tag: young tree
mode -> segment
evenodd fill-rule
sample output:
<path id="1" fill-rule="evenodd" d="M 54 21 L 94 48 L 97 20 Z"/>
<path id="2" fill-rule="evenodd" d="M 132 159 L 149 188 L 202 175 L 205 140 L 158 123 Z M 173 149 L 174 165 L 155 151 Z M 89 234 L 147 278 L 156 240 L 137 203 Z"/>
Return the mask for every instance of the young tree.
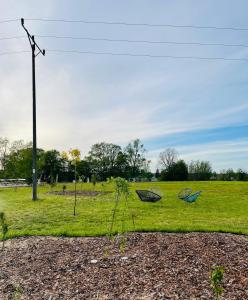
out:
<path id="1" fill-rule="evenodd" d="M 162 169 L 166 169 L 170 167 L 175 163 L 178 161 L 178 152 L 173 148 L 167 148 L 159 154 L 159 165 L 160 165 Z"/>
<path id="2" fill-rule="evenodd" d="M 71 149 L 68 153 L 64 152 L 62 152 L 62 157 L 65 159 L 69 160 L 74 167 L 74 216 L 76 215 L 76 211 L 77 197 L 77 164 L 79 163 L 80 159 L 81 153 L 79 149 Z"/>

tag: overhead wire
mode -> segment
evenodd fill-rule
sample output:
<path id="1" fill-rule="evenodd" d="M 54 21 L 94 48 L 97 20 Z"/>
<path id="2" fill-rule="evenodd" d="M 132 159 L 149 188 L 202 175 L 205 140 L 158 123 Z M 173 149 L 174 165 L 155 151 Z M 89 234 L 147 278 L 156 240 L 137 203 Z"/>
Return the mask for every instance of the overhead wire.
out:
<path id="1" fill-rule="evenodd" d="M 113 25 L 134 26 L 156 27 L 182 28 L 201 29 L 226 30 L 239 31 L 248 31 L 248 28 L 242 27 L 232 27 L 231 25 L 230 27 L 212 26 L 194 25 L 188 24 L 190 25 L 170 24 L 165 24 L 143 23 L 136 23 L 117 21 L 95 21 L 80 19 L 82 20 L 64 19 L 60 19 L 38 18 L 25 18 L 25 20 L 30 21 L 51 22 L 75 23 L 94 24 Z M 15 18 L 17 19 L 12 19 L 0 20 L 0 23 L 7 23 L 12 22 L 19 21 L 22 19 L 18 18 Z"/>
<path id="2" fill-rule="evenodd" d="M 0 23 L 8 23 L 13 22 L 20 21 L 19 17 L 18 19 L 12 19 L 0 20 Z"/>
<path id="3" fill-rule="evenodd" d="M 157 55 L 145 54 L 125 53 L 105 52 L 87 51 L 73 50 L 53 49 L 47 49 L 47 52 L 67 53 L 86 54 L 101 55 L 120 56 L 140 57 L 158 58 L 162 58 L 181 59 L 189 59 L 208 60 L 217 60 L 236 61 L 241 61 L 248 62 L 248 59 L 244 58 L 235 58 L 215 57 L 211 57 L 191 56 L 184 56 L 164 55 Z"/>
<path id="4" fill-rule="evenodd" d="M 82 36 L 70 36 L 48 35 L 39 35 L 39 34 L 35 37 L 44 38 L 65 39 L 97 41 L 116 42 L 136 43 L 159 44 L 186 45 L 212 46 L 235 47 L 241 47 L 248 48 L 248 45 L 244 44 L 237 44 L 215 43 L 193 42 L 167 41 L 145 40 L 119 39 L 105 38 Z M 32 18 L 27 18 L 24 20 L 33 21 L 55 22 L 99 24 L 114 25 L 141 26 L 160 27 L 186 28 L 205 29 L 232 30 L 240 30 L 244 31 L 248 30 L 248 28 L 228 27 L 205 26 L 191 25 L 158 24 L 142 23 L 113 22 L 105 21 L 72 20 L 64 19 L 54 19 Z M 49 52 L 65 53 L 86 54 L 101 55 L 124 56 L 139 57 L 160 58 L 183 59 L 213 60 L 240 61 L 248 62 L 248 58 L 239 58 L 217 57 L 191 56 L 158 55 L 134 53 L 121 53 L 109 52 L 87 51 L 76 50 L 54 49 L 50 49 Z M 30 52 L 25 50 L 19 51 L 8 51 L 0 52 L 0 55 L 14 54 L 17 53 Z M 13 36 L 11 37 L 0 37 L 0 40 L 20 39 L 26 36 Z M 21 19 L 9 19 L 0 21 L 0 23 L 13 22 Z"/>
<path id="5" fill-rule="evenodd" d="M 58 19 L 38 18 L 27 18 L 24 20 L 30 21 L 51 22 L 75 23 L 95 24 L 112 25 L 136 26 L 157 27 L 162 27 L 179 28 L 183 28 L 202 29 L 206 29 L 223 30 L 244 31 L 248 31 L 248 28 L 236 27 L 225 27 L 211 26 L 191 25 L 168 24 L 162 24 L 142 23 L 133 23 L 125 22 L 105 21 L 92 21 L 81 19 L 83 20 L 62 19 Z"/>
<path id="6" fill-rule="evenodd" d="M 46 52 L 55 53 L 65 53 L 84 54 L 99 55 L 120 56 L 138 57 L 157 58 L 173 59 L 194 60 L 214 60 L 235 61 L 239 61 L 248 62 L 248 59 L 244 58 L 235 58 L 219 57 L 215 57 L 193 56 L 185 56 L 163 55 L 159 55 L 131 53 L 125 53 L 107 52 L 87 51 L 75 50 L 53 49 L 47 49 Z M 31 51 L 27 50 L 18 50 L 16 51 L 6 51 L 0 52 L 0 55 L 18 54 L 21 53 L 28 53 Z"/>
<path id="7" fill-rule="evenodd" d="M 214 46 L 233 47 L 241 47 L 248 48 L 248 44 L 237 44 L 215 43 L 193 42 L 168 41 L 144 40 L 117 39 L 96 37 L 80 36 L 70 36 L 48 35 L 43 35 L 37 34 L 36 37 L 40 38 L 44 38 L 65 39 L 80 40 L 99 41 L 112 42 L 135 43 L 156 44 L 161 44 L 182 45 L 186 45 L 207 46 Z M 13 36 L 11 37 L 0 37 L 0 40 L 4 40 L 19 39 L 26 38 L 26 36 Z"/>
<path id="8" fill-rule="evenodd" d="M 18 50 L 16 51 L 6 51 L 0 52 L 1 57 L 3 55 L 10 55 L 14 54 L 27 53 L 32 52 L 29 50 Z"/>

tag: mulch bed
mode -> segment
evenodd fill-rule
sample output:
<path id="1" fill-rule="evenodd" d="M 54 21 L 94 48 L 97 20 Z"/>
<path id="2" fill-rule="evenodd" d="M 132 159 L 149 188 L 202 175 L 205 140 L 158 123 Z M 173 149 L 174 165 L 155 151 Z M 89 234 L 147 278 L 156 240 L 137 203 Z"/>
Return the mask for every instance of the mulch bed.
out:
<path id="1" fill-rule="evenodd" d="M 32 299 L 38 300 L 43 299 L 50 300 L 61 299 L 76 300 L 85 299 L 176 299 L 215 299 L 210 284 L 209 277 L 212 265 L 221 265 L 225 266 L 224 283 L 224 293 L 221 299 L 236 299 L 243 300 L 248 299 L 248 237 L 229 234 L 213 233 L 194 233 L 180 234 L 158 233 L 134 233 L 128 235 L 124 253 L 119 250 L 120 237 L 113 242 L 104 237 L 94 238 L 68 238 L 40 237 L 20 238 L 8 241 L 4 250 L 0 252 L 0 299 Z"/>
<path id="2" fill-rule="evenodd" d="M 112 192 L 106 191 L 100 191 L 82 190 L 83 191 L 77 190 L 76 194 L 80 196 L 84 196 L 93 197 L 100 195 L 105 195 L 110 193 Z M 57 191 L 47 192 L 47 194 L 59 195 L 66 196 L 73 196 L 75 195 L 75 191 L 67 190 L 69 191 Z"/>

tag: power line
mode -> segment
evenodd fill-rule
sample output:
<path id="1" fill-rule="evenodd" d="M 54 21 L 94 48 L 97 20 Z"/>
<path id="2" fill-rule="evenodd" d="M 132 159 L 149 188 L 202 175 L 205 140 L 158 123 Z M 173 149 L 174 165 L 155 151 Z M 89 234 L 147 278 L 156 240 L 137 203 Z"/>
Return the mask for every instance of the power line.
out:
<path id="1" fill-rule="evenodd" d="M 158 58 L 176 59 L 191 60 L 214 60 L 235 61 L 239 61 L 248 62 L 248 58 L 238 58 L 218 57 L 212 57 L 192 56 L 184 56 L 164 55 L 140 54 L 130 53 L 125 53 L 105 52 L 87 51 L 73 50 L 53 49 L 48 49 L 47 52 L 54 53 L 65 53 L 70 54 L 68 53 L 77 54 L 81 54 L 98 55 L 119 56 L 137 57 Z M 18 51 L 8 51 L 0 52 L 0 55 L 7 55 L 23 53 L 30 53 L 30 51 L 28 50 L 20 50 Z"/>
<path id="2" fill-rule="evenodd" d="M 11 22 L 20 21 L 20 19 L 8 19 L 6 20 L 1 20 L 0 23 L 7 23 Z"/>
<path id="3" fill-rule="evenodd" d="M 183 45 L 187 45 L 208 46 L 214 46 L 235 47 L 241 47 L 248 48 L 248 45 L 244 44 L 235 44 L 215 43 L 194 42 L 189 42 L 169 41 L 163 41 L 139 40 L 121 39 L 101 38 L 88 37 L 78 36 L 67 36 L 47 35 L 35 35 L 36 37 L 41 38 L 65 39 L 80 40 L 98 41 L 113 42 L 117 42 L 136 43 L 157 44 L 162 44 Z M 12 37 L 0 37 L 0 40 L 4 40 L 21 39 L 26 37 L 24 36 L 14 36 Z"/>
<path id="4" fill-rule="evenodd" d="M 67 36 L 46 35 L 36 35 L 37 37 L 42 38 L 47 38 L 64 39 L 83 40 L 98 41 L 117 42 L 138 43 L 159 44 L 163 44 L 184 45 L 190 45 L 211 46 L 215 46 L 236 47 L 248 47 L 248 45 L 242 44 L 234 44 L 216 43 L 212 43 L 192 42 L 187 42 L 167 41 L 161 41 L 141 40 L 120 39 L 102 38 L 83 37 Z"/>
<path id="5" fill-rule="evenodd" d="M 19 53 L 30 53 L 30 51 L 28 50 L 20 50 L 18 51 L 8 51 L 0 52 L 1 57 L 3 55 L 21 54 Z"/>
<path id="6" fill-rule="evenodd" d="M 26 36 L 12 36 L 10 37 L 0 37 L 0 40 L 8 40 L 17 39 L 26 38 Z"/>
<path id="7" fill-rule="evenodd" d="M 81 20 L 57 19 L 37 18 L 26 18 L 25 20 L 31 21 L 50 22 L 76 23 L 94 24 L 113 25 L 134 26 L 156 27 L 161 27 L 178 28 L 182 28 L 203 29 L 223 30 L 242 31 L 248 31 L 248 28 L 236 27 L 224 27 L 212 26 L 190 25 L 168 24 L 163 24 L 141 23 L 133 23 L 125 22 L 103 21 L 97 21 Z M 20 21 L 20 18 L 15 18 L 17 19 L 13 19 L 1 20 L 0 23 L 6 23 Z"/>
<path id="8" fill-rule="evenodd" d="M 203 29 L 225 30 L 242 31 L 248 31 L 248 28 L 232 27 L 224 27 L 210 26 L 190 25 L 167 24 L 161 24 L 141 23 L 134 23 L 124 22 L 104 21 L 96 21 L 82 20 L 56 19 L 36 18 L 28 18 L 25 20 L 31 21 L 52 22 L 74 23 L 97 24 L 110 25 L 114 25 L 135 26 L 156 27 L 161 27 L 182 28 Z"/>
<path id="9" fill-rule="evenodd" d="M 179 59 L 206 60 L 217 60 L 236 61 L 241 61 L 248 62 L 248 58 L 235 58 L 215 57 L 209 57 L 189 56 L 183 56 L 163 55 L 157 55 L 145 54 L 125 53 L 103 52 L 88 51 L 72 50 L 52 49 L 51 49 L 46 50 L 49 52 L 60 53 L 67 53 L 86 54 L 101 55 L 120 56 L 140 57 L 159 58 Z"/>

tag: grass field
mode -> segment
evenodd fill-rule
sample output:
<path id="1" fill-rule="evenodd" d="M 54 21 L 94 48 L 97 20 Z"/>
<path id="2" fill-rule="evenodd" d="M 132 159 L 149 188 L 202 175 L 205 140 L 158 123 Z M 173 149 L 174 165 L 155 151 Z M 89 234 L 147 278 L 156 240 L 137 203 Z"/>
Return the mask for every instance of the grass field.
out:
<path id="1" fill-rule="evenodd" d="M 199 231 L 213 231 L 239 233 L 248 235 L 248 183 L 244 182 L 158 182 L 154 183 L 134 183 L 130 185 L 133 192 L 133 198 L 129 202 L 129 210 L 122 204 L 117 212 L 116 220 L 114 228 L 115 231 L 159 231 L 176 232 Z M 35 235 L 93 236 L 108 234 L 114 202 L 114 193 L 92 197 L 78 197 L 77 215 L 73 217 L 73 206 L 74 198 L 70 196 L 49 195 L 50 186 L 39 187 L 39 201 L 31 201 L 31 188 L 0 188 L 0 210 L 5 212 L 9 226 L 8 237 Z M 140 201 L 134 193 L 135 189 L 146 189 L 149 188 L 162 192 L 164 198 L 158 203 L 145 203 Z M 196 203 L 189 204 L 177 198 L 177 194 L 183 187 L 191 187 L 194 191 L 203 190 L 202 194 Z M 113 190 L 113 185 L 103 186 L 97 183 L 96 190 Z M 92 184 L 78 184 L 78 189 L 88 190 L 93 189 Z M 135 213 L 135 228 L 130 217 L 129 211 Z M 62 185 L 57 185 L 54 190 L 62 190 Z M 67 190 L 73 189 L 73 185 L 67 185 Z"/>

